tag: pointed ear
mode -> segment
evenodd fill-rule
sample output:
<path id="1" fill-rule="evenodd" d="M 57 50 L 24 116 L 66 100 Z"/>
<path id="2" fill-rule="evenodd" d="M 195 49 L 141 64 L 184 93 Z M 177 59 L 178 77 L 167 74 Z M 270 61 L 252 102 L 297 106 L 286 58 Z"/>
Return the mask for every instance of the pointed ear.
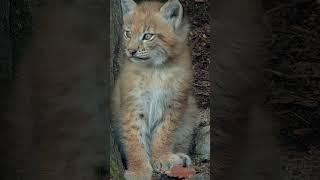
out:
<path id="1" fill-rule="evenodd" d="M 176 29 L 177 28 L 180 26 L 183 16 L 183 8 L 179 0 L 168 0 L 168 2 L 167 2 L 161 7 L 160 12 L 163 18 Z"/>
<path id="2" fill-rule="evenodd" d="M 135 8 L 137 5 L 133 0 L 121 0 L 122 9 L 123 15 L 124 17 L 131 13 Z"/>

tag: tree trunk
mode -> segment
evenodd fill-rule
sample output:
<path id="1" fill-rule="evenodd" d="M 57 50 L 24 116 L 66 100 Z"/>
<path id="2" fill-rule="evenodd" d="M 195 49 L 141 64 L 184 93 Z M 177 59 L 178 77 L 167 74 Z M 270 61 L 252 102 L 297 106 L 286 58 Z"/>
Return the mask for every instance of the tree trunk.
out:
<path id="1" fill-rule="evenodd" d="M 110 39 L 111 45 L 110 49 L 111 57 L 111 62 L 110 60 L 111 66 L 110 77 L 112 77 L 111 80 L 111 87 L 113 87 L 114 81 L 117 76 L 120 64 L 121 54 L 121 48 L 122 42 L 121 44 L 122 38 L 121 40 L 122 24 L 122 20 L 121 1 L 117 0 L 111 0 L 110 3 L 111 10 L 110 19 Z M 110 137 L 111 143 L 110 166 L 110 178 L 118 180 L 123 179 L 124 169 L 121 159 L 117 144 L 116 143 L 113 135 L 111 132 L 111 139 Z"/>

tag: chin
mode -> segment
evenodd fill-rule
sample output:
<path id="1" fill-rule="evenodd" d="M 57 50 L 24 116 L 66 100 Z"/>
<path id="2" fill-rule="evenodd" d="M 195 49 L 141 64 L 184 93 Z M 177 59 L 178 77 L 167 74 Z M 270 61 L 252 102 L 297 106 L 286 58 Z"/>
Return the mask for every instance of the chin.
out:
<path id="1" fill-rule="evenodd" d="M 130 61 L 134 62 L 135 63 L 146 63 L 150 60 L 146 58 L 145 59 L 133 57 L 128 57 Z"/>
<path id="2" fill-rule="evenodd" d="M 161 58 L 157 57 L 157 58 L 148 57 L 142 58 L 132 57 L 128 57 L 131 62 L 143 65 L 146 65 L 150 67 L 155 67 L 160 66 L 166 63 L 166 59 L 165 58 Z"/>

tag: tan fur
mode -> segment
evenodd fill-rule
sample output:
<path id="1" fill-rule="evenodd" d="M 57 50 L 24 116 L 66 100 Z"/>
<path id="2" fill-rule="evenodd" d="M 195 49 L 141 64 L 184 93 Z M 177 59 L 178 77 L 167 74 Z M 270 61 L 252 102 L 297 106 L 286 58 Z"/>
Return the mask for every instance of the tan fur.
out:
<path id="1" fill-rule="evenodd" d="M 113 97 L 113 111 L 116 122 L 112 124 L 120 131 L 121 137 L 121 142 L 123 143 L 127 161 L 127 166 L 126 179 L 150 179 L 153 170 L 158 171 L 168 170 L 174 165 L 183 163 L 184 158 L 190 159 L 186 154 L 190 145 L 191 135 L 196 122 L 195 116 L 197 112 L 195 101 L 192 95 L 192 80 L 193 76 L 190 52 L 186 42 L 188 31 L 188 24 L 184 19 L 179 28 L 175 29 L 162 19 L 159 12 L 163 4 L 156 2 L 144 2 L 136 7 L 133 13 L 124 19 L 124 30 L 129 29 L 132 33 L 132 37 L 139 35 L 147 29 L 158 35 L 155 39 L 149 42 L 138 42 L 133 39 L 129 41 L 124 40 L 125 48 L 132 46 L 139 48 L 146 48 L 162 46 L 165 51 L 166 58 L 164 62 L 160 64 L 149 63 L 153 61 L 152 57 L 142 62 L 135 62 L 126 57 L 125 61 L 115 85 Z M 147 125 L 151 122 L 157 125 L 151 133 L 150 155 L 148 149 L 147 144 L 143 144 L 146 135 L 142 132 L 148 132 Z M 154 116 L 149 112 L 145 112 L 145 107 L 156 105 Z M 150 104 L 144 105 L 148 93 L 153 94 L 150 99 Z M 161 116 L 159 121 L 154 120 L 149 117 L 155 117 L 158 112 Z M 157 97 L 158 94 L 160 99 L 152 100 L 152 97 Z"/>

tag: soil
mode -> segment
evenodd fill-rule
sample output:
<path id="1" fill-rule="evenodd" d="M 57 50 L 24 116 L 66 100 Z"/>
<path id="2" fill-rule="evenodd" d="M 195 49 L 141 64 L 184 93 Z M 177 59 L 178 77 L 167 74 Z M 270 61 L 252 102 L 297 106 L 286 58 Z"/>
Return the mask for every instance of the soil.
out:
<path id="1" fill-rule="evenodd" d="M 210 53 L 210 25 L 209 12 L 210 4 L 208 1 L 180 0 L 184 8 L 185 14 L 189 20 L 191 27 L 191 31 L 189 35 L 189 40 L 192 51 L 192 55 L 194 74 L 194 80 L 193 85 L 197 103 L 199 107 L 205 109 L 210 107 L 210 84 L 209 75 Z"/>

